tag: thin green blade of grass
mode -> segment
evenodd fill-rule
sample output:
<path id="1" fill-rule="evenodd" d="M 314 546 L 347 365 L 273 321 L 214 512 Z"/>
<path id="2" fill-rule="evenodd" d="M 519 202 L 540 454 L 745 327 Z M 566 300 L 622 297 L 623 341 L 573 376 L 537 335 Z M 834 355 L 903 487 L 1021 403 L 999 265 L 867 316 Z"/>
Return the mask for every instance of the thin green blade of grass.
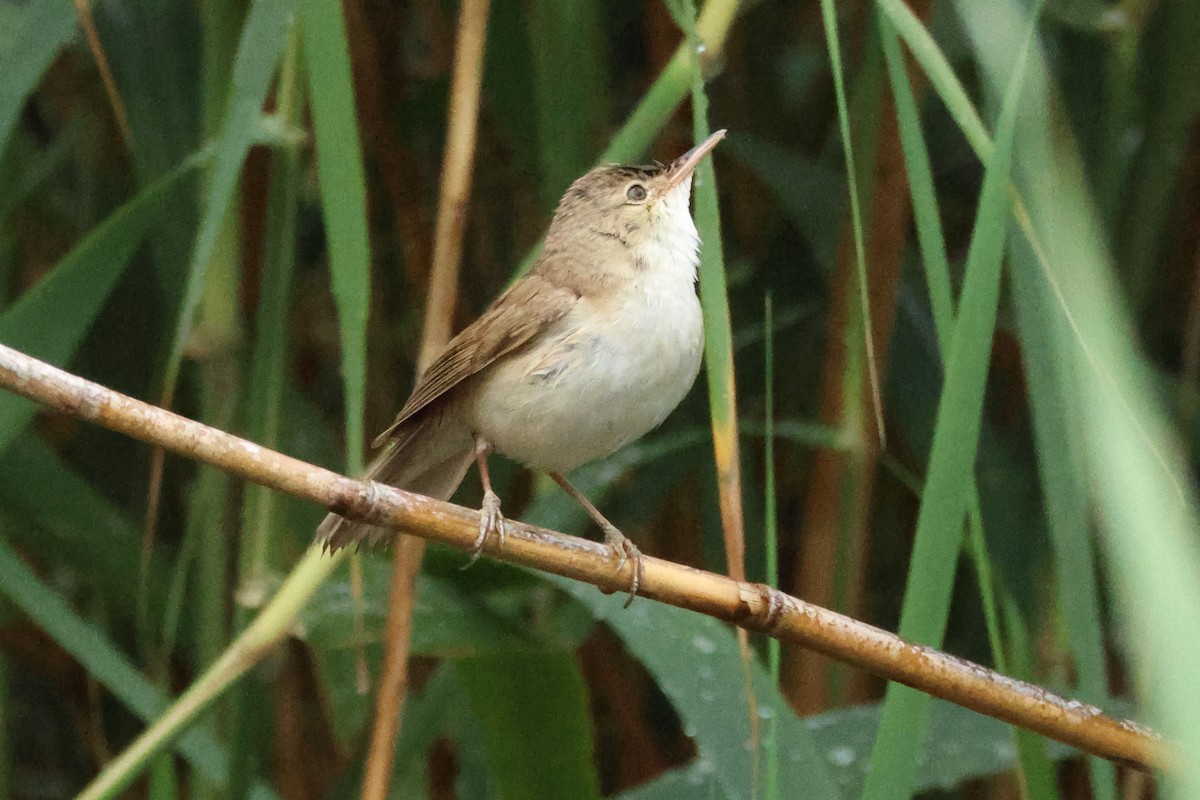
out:
<path id="1" fill-rule="evenodd" d="M 223 124 L 214 145 L 213 163 L 202 205 L 200 220 L 182 296 L 179 300 L 164 373 L 164 398 L 172 398 L 187 340 L 193 326 L 193 318 L 204 291 L 206 275 L 217 249 L 224 224 L 232 206 L 241 169 L 257 133 L 262 111 L 286 38 L 287 29 L 292 19 L 292 0 L 253 0 L 238 44 Z"/>
<path id="2" fill-rule="evenodd" d="M 774 330 L 772 298 L 768 292 L 764 300 L 764 448 L 764 542 L 767 585 L 778 588 L 779 584 L 776 480 L 774 442 Z M 779 772 L 778 717 L 772 717 L 768 722 L 768 732 L 764 742 L 767 762 L 764 790 L 767 800 L 777 800 L 780 796 Z M 772 638 L 768 642 L 768 673 L 773 685 L 779 686 L 781 674 L 781 647 L 778 639 Z"/>
<path id="3" fill-rule="evenodd" d="M 32 430 L 16 438 L 0 459 L 0 505 L 13 521 L 23 520 L 25 524 L 12 524 L 4 533 L 6 539 L 26 556 L 65 566 L 87 576 L 89 586 L 101 596 L 115 617 L 132 619 L 135 609 L 129 587 L 137 581 L 140 542 L 132 521 L 82 476 L 68 468 L 59 456 Z M 162 557 L 151 558 L 148 585 L 156 606 L 166 594 L 168 565 Z"/>
<path id="4" fill-rule="evenodd" d="M 1107 695 L 1106 662 L 1095 560 L 1089 539 L 1089 502 L 1079 477 L 1084 467 L 1064 421 L 1057 412 L 1066 405 L 1072 379 L 1063 373 L 1063 365 L 1071 363 L 1069 352 L 1055 353 L 1055 348 L 1066 346 L 1049 328 L 1054 314 L 1052 296 L 1023 270 L 1015 270 L 1013 287 L 1030 391 L 1040 474 L 1055 562 L 1059 602 L 1063 615 L 1063 628 L 1075 662 L 1080 693 L 1085 700 L 1104 706 Z M 1095 758 L 1089 760 L 1094 792 L 1103 800 L 1115 796 L 1115 770 L 1108 762 Z M 923 65 L 931 75 L 939 75 L 956 85 L 952 73 L 942 69 L 944 59 L 933 57 L 937 47 L 909 20 L 908 42 L 925 41 Z M 946 103 L 953 106 L 956 120 L 978 120 L 961 87 L 943 80 L 936 83 Z M 915 198 L 919 186 L 929 186 L 924 192 L 932 198 L 932 185 L 924 150 L 907 161 Z M 950 295 L 941 271 L 926 273 L 931 290 L 936 322 L 940 330 L 939 294 Z M 941 243 L 940 234 L 927 233 L 919 201 L 917 223 L 928 266 L 933 252 L 924 242 Z M 969 136 L 981 153 L 991 151 L 986 136 Z M 1015 253 L 1027 252 L 1030 263 L 1037 259 L 1022 237 Z M 894 18 L 907 19 L 906 10 Z M 902 114 L 901 131 L 907 133 Z"/>
<path id="5" fill-rule="evenodd" d="M 118 700 L 142 719 L 148 721 L 161 714 L 170 700 L 162 691 L 145 679 L 109 638 L 91 624 L 79 617 L 60 595 L 41 582 L 4 540 L 0 538 L 0 593 L 44 631 L 86 669 L 89 675 L 114 695 Z M 225 785 L 229 758 L 221 745 L 204 730 L 187 731 L 178 741 L 177 750 L 198 773 L 217 784 Z M 273 800 L 276 795 L 264 786 L 256 785 L 250 795 L 258 800 Z"/>
<path id="6" fill-rule="evenodd" d="M 301 155 L 297 147 L 275 149 L 268 191 L 262 273 L 245 401 L 245 424 L 247 439 L 278 450 L 284 389 L 286 383 L 290 302 L 299 206 L 301 173 Z M 242 542 L 239 569 L 244 589 L 257 587 L 267 574 L 275 541 L 276 494 L 262 486 L 246 486 L 242 508 Z M 284 57 L 279 83 L 277 114 L 288 125 L 298 125 L 303 107 L 302 79 L 300 75 L 298 34 L 293 32 Z"/>
<path id="7" fill-rule="evenodd" d="M 166 292 L 163 305 L 176 315 L 174 337 L 169 342 L 160 397 L 161 404 L 171 406 L 185 346 L 197 346 L 201 355 L 194 375 L 200 419 L 222 430 L 231 426 L 243 383 L 235 351 L 243 334 L 238 292 L 242 279 L 238 177 L 248 152 L 254 113 L 247 102 L 242 118 L 242 143 L 232 133 L 237 116 L 233 111 L 237 88 L 234 77 L 248 62 L 237 49 L 256 18 L 244 3 L 219 0 L 199 6 L 199 20 L 203 30 L 197 98 L 198 125 L 206 140 L 214 140 L 219 156 L 209 171 L 199 201 L 197 230 L 188 255 L 168 262 L 160 282 Z M 196 663 L 202 666 L 215 662 L 228 639 L 231 626 L 225 588 L 234 550 L 233 542 L 222 530 L 228 508 L 232 479 L 209 465 L 200 465 L 194 483 L 189 487 L 181 545 L 159 640 L 148 625 L 149 605 L 145 584 L 138 583 L 138 643 L 158 672 L 156 676 L 166 684 L 168 671 L 162 656 L 174 643 L 185 604 L 192 612 L 192 636 L 196 645 Z M 154 450 L 152 456 L 143 533 L 144 556 L 154 552 L 165 451 Z M 243 742 L 231 739 L 230 785 L 236 791 L 239 766 L 246 758 Z M 208 800 L 214 792 L 201 780 L 196 788 L 202 800 Z M 273 72 L 262 81 L 259 114 Z M 214 194 L 224 183 L 229 187 L 224 196 Z M 169 246 L 176 251 L 181 243 L 175 240 Z M 135 148 L 140 162 L 144 149 Z"/>
<path id="8" fill-rule="evenodd" d="M 370 258 L 367 225 L 365 180 L 355 106 L 348 43 L 341 5 L 333 0 L 299 0 L 299 6 L 318 155 L 317 162 L 321 197 L 329 244 L 329 260 L 342 349 L 341 359 L 345 396 L 345 417 L 348 470 L 353 474 L 362 468 L 366 367 L 366 330 L 370 292 Z"/>
<path id="9" fill-rule="evenodd" d="M 0 155 L 4 152 L 11 132 L 18 119 L 28 96 L 34 89 L 58 52 L 68 43 L 75 34 L 77 18 L 73 4 L 68 0 L 38 0 L 23 6 L 18 5 L 19 20 L 7 31 L 0 35 L 0 75 L 5 76 L 0 82 Z"/>
<path id="10" fill-rule="evenodd" d="M 1059 798 L 1057 777 L 1049 751 L 1047 740 L 1027 730 L 1015 729 L 1015 735 L 1025 795 L 1032 800 Z M 1033 677 L 1035 656 L 1028 627 L 1011 593 L 1005 592 L 1000 602 L 1006 641 L 1009 645 L 1006 673 L 1027 680 Z M 986 563 L 982 558 L 976 561 Z"/>
<path id="11" fill-rule="evenodd" d="M 970 499 L 992 339 L 999 298 L 1000 277 L 1008 212 L 1008 185 L 1016 118 L 1024 70 L 1036 24 L 1036 15 L 1030 24 L 1008 84 L 997 129 L 996 148 L 988 161 L 966 264 L 961 306 L 949 355 L 925 489 L 922 496 L 899 629 L 901 637 L 934 646 L 941 644 L 947 620 L 965 513 Z M 891 683 L 888 690 L 863 797 L 871 800 L 911 796 L 931 698 L 910 688 Z"/>
<path id="12" fill-rule="evenodd" d="M 1046 242 L 1055 239 L 1036 227 L 1021 192 L 1013 189 L 1013 211 L 1015 220 L 1031 250 L 1037 266 L 1046 278 L 1048 289 L 1083 359 L 1081 366 L 1091 372 L 1124 409 L 1127 424 L 1138 433 L 1157 456 L 1160 476 L 1172 474 L 1165 452 L 1150 433 L 1150 428 L 1159 424 L 1152 416 L 1140 412 L 1140 405 L 1126 396 L 1126 387 L 1116 377 L 1105 359 L 1099 356 L 1096 349 L 1082 334 L 1082 327 L 1049 258 Z M 965 89 L 926 29 L 900 0 L 877 0 L 919 63 L 977 156 L 984 162 L 990 158 L 993 145 Z M 1035 198 L 1031 202 L 1042 214 L 1057 207 L 1053 199 Z M 1182 495 L 1182 485 L 1175 480 L 1176 495 Z"/>
<path id="13" fill-rule="evenodd" d="M 245 409 L 249 438 L 271 448 L 278 445 L 286 366 L 289 298 L 295 253 L 300 174 L 300 151 L 294 145 L 275 148 L 267 198 L 265 235 L 258 312 L 255 318 L 255 338 L 250 361 Z M 238 797 L 257 776 L 269 771 L 272 707 L 257 700 L 268 689 L 261 676 L 253 675 L 231 693 L 229 738 L 233 752 L 230 796 Z M 267 595 L 272 549 L 278 547 L 277 495 L 263 486 L 247 486 L 242 501 L 242 537 L 238 564 L 240 597 L 260 598 Z M 277 83 L 275 116 L 287 129 L 299 129 L 303 109 L 303 73 L 301 65 L 301 32 L 310 22 L 301 6 L 300 26 L 290 25 Z M 240 605 L 236 613 L 239 628 L 250 622 L 255 602 Z M 345 240 L 345 230 L 327 222 L 331 252 L 335 241 Z M 329 160 L 322 150 L 319 168 Z M 329 143 L 318 137 L 318 148 Z M 320 175 L 323 190 L 326 175 Z M 356 418 L 361 419 L 361 403 Z"/>
<path id="14" fill-rule="evenodd" d="M 60 366 L 71 357 L 98 314 L 136 249 L 158 217 L 165 198 L 178 191 L 204 160 L 204 153 L 190 158 L 172 172 L 143 189 L 137 196 L 123 205 L 72 249 L 48 274 L 0 315 L 0 341 L 31 355 Z M 0 450 L 5 449 L 32 419 L 38 409 L 35 405 L 13 395 L 0 396 Z"/>
<path id="15" fill-rule="evenodd" d="M 1194 496 L 1179 485 L 1188 468 L 1174 456 L 1176 437 L 1162 408 L 1155 377 L 1138 351 L 1113 284 L 1113 265 L 1092 204 L 1079 153 L 1043 62 L 1039 57 L 1029 101 L 1022 115 L 1023 156 L 1015 177 L 1030 212 L 1014 252 L 1014 270 L 1025 270 L 1032 289 L 1048 300 L 1055 322 L 1043 328 L 1072 368 L 1067 376 L 1074 384 L 1070 407 L 1052 410 L 1078 424 L 1078 447 L 1099 513 L 1101 540 L 1109 555 L 1119 621 L 1141 693 L 1162 732 L 1180 754 L 1163 781 L 1169 797 L 1190 797 L 1200 794 L 1200 690 L 1194 679 L 1194 666 L 1200 659 L 1200 556 L 1194 536 L 1199 523 Z M 1021 12 L 1016 4 L 1000 4 L 985 15 L 968 3 L 956 6 L 991 84 L 1006 58 L 995 45 L 996 32 L 1011 29 Z"/>
<path id="16" fill-rule="evenodd" d="M 149 727 L 109 763 L 78 796 L 79 800 L 99 800 L 116 797 L 144 772 L 158 755 L 187 733 L 200 717 L 232 686 L 265 656 L 274 651 L 274 646 L 284 637 L 301 610 L 322 583 L 344 560 L 343 551 L 329 556 L 312 547 L 296 565 L 283 583 L 250 624 L 229 645 L 212 665 L 159 715 L 152 722 Z"/>
<path id="17" fill-rule="evenodd" d="M 694 218 L 701 242 L 698 267 L 699 289 L 704 331 L 704 360 L 711 420 L 720 518 L 727 573 L 736 580 L 746 580 L 745 525 L 733 336 L 724 258 L 715 168 L 712 155 L 702 160 L 693 173 L 695 203 Z M 698 144 L 710 136 L 709 106 L 700 59 L 701 47 L 694 0 L 680 0 L 676 8 L 682 12 L 685 33 L 692 52 L 692 76 L 691 87 L 693 139 Z M 738 630 L 738 640 L 742 658 L 745 710 L 750 728 L 749 746 L 753 755 L 750 765 L 751 796 L 758 795 L 761 782 L 761 722 L 753 677 L 753 655 L 746 630 Z"/>
<path id="18" fill-rule="evenodd" d="M 835 92 L 843 153 L 849 185 L 849 198 L 856 265 L 858 299 L 860 308 L 862 339 L 876 428 L 881 450 L 887 450 L 881 394 L 882 390 L 873 340 L 865 248 L 863 232 L 864 224 L 861 209 L 856 168 L 838 33 L 837 18 L 833 0 L 821 0 L 821 9 Z M 860 365 L 855 364 L 856 358 L 851 357 L 847 362 L 857 378 Z"/>
<path id="19" fill-rule="evenodd" d="M 880 15 L 880 36 L 889 74 L 912 197 L 915 220 L 936 331 L 944 360 L 950 347 L 954 325 L 954 301 L 949 266 L 927 145 L 920 124 L 919 112 L 901 53 L 898 37 L 891 22 L 885 15 Z M 992 580 L 990 561 L 985 540 L 979 490 L 972 476 L 967 516 L 970 551 L 977 572 L 989 643 L 997 668 L 1002 672 L 1009 673 L 999 617 L 1000 613 Z M 1027 777 L 1026 785 L 1031 797 L 1055 797 L 1056 793 L 1053 781 L 1046 780 L 1047 769 L 1026 736 L 1021 734 L 1022 767 Z M 1098 624 L 1098 617 L 1084 622 L 1095 628 Z M 1021 677 L 1034 678 L 1029 672 L 1023 672 Z"/>
<path id="20" fill-rule="evenodd" d="M 694 172 L 695 219 L 701 242 L 699 273 L 700 298 L 704 322 L 705 363 L 719 490 L 719 497 L 728 568 L 734 577 L 744 578 L 744 535 L 741 491 L 740 452 L 737 422 L 736 389 L 733 353 L 733 337 L 725 272 L 715 171 L 711 156 L 702 161 Z M 697 53 L 694 57 L 692 71 L 693 136 L 697 143 L 709 137 L 708 102 Z M 693 0 L 685 0 L 680 4 L 685 16 L 685 31 L 690 41 L 697 42 L 695 10 Z"/>
<path id="21" fill-rule="evenodd" d="M 955 310 L 950 269 L 929 156 L 912 87 L 908 79 L 897 36 L 891 20 L 881 15 L 880 38 L 887 66 L 912 198 L 914 219 L 936 331 L 943 353 L 947 352 L 953 333 Z"/>
<path id="22" fill-rule="evenodd" d="M 1013 237 L 1014 264 L 1012 290 L 1028 385 L 1036 450 L 1048 532 L 1052 542 L 1058 606 L 1062 619 L 1062 630 L 1074 661 L 1078 694 L 1085 701 L 1107 708 L 1109 698 L 1103 625 L 1105 615 L 1101 607 L 1096 559 L 1091 538 L 1091 504 L 1082 478 L 1084 467 L 1078 445 L 1080 430 L 1071 431 L 1072 422 L 1060 412 L 1071 403 L 1070 394 L 1070 355 L 1059 351 L 1069 334 L 1051 329 L 1055 322 L 1049 299 L 1028 268 L 1032 260 L 1024 240 Z M 1089 761 L 1093 792 L 1099 800 L 1115 800 L 1116 767 L 1101 759 L 1092 757 Z"/>
<path id="23" fill-rule="evenodd" d="M 499 797 L 514 800 L 555 800 L 566 797 L 590 800 L 601 797 L 593 756 L 594 746 L 587 688 L 577 660 L 570 651 L 555 651 L 495 652 L 459 659 L 455 665 L 481 729 L 491 772 L 496 782 Z"/>
<path id="24" fill-rule="evenodd" d="M 876 0 L 877 4 L 902 38 L 928 78 L 950 114 L 982 162 L 990 158 L 992 143 L 984 125 L 965 89 L 942 51 L 923 24 L 902 0 Z"/>

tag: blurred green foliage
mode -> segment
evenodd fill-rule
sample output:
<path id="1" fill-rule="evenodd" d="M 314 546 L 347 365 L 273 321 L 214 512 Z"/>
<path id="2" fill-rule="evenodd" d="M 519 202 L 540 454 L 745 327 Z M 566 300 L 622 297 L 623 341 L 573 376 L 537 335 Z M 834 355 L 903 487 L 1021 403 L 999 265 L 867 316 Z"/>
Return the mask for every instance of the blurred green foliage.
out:
<path id="1" fill-rule="evenodd" d="M 1200 793 L 1200 571 L 1193 477 L 1200 403 L 1200 14 L 1189 0 L 1052 0 L 1039 10 L 1019 0 L 835 3 L 837 31 L 826 31 L 817 3 L 747 2 L 722 47 L 683 48 L 682 3 L 581 0 L 492 0 L 474 181 L 455 328 L 472 319 L 527 261 L 564 186 L 600 157 L 669 160 L 692 144 L 692 56 L 699 56 L 709 126 L 731 131 L 714 158 L 731 332 L 715 334 L 735 360 L 749 577 L 765 577 L 764 530 L 777 524 L 780 585 L 809 599 L 1159 726 L 1191 757 L 1163 785 L 1176 798 Z M 69 0 L 0 0 L 0 341 L 116 388 L 328 467 L 352 467 L 407 394 L 418 350 L 454 45 L 456 3 L 304 0 L 97 1 L 84 21 Z M 764 759 L 775 759 L 780 797 L 959 796 L 1023 788 L 1030 797 L 1115 798 L 1117 770 L 978 716 L 892 690 L 786 648 L 779 687 L 759 663 L 745 676 L 733 633 L 713 620 L 640 601 L 627 610 L 594 589 L 485 561 L 462 573 L 462 556 L 432 546 L 418 587 L 411 683 L 392 781 L 394 797 L 764 797 Z M 324 511 L 167 457 L 152 538 L 144 536 L 153 459 L 142 444 L 0 396 L 0 797 L 71 797 L 219 656 L 296 564 Z M 269 656 L 150 769 L 136 796 L 340 798 L 359 794 L 381 656 L 391 560 L 367 555 L 360 598 L 342 565 L 294 623 L 290 644 Z M 699 384 L 661 429 L 573 478 L 648 553 L 710 569 L 726 568 L 710 422 L 724 412 Z M 509 515 L 572 533 L 593 534 L 583 512 L 524 469 L 497 459 L 493 472 Z M 876 449 L 863 332 L 873 325 L 888 447 Z M 772 380 L 773 514 L 763 509 L 766 377 Z M 830 51 L 841 53 L 851 140 L 842 141 Z M 756 753 L 745 690 L 749 679 L 774 746 Z M 867 286 L 859 286 L 849 192 L 860 203 Z M 456 500 L 477 504 L 479 483 L 470 476 Z M 772 331 L 763 334 L 763 296 L 773 298 Z"/>

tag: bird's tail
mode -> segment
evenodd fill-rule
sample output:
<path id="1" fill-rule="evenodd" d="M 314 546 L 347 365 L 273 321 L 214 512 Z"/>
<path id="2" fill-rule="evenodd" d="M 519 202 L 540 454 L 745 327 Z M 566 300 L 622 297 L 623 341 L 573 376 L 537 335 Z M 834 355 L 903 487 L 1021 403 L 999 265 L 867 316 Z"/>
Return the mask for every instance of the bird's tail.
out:
<path id="1" fill-rule="evenodd" d="M 473 459 L 474 445 L 469 430 L 455 420 L 444 415 L 436 415 L 399 426 L 366 471 L 364 478 L 443 500 L 449 499 L 461 482 Z M 331 512 L 316 530 L 315 541 L 334 551 L 349 544 L 372 546 L 395 535 L 395 531 L 351 520 Z"/>

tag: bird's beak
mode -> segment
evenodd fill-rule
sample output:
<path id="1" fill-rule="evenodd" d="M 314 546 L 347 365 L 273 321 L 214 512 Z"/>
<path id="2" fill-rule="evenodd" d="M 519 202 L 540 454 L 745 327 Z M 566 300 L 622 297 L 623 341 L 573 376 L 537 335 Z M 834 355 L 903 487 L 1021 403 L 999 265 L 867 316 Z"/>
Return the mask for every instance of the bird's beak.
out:
<path id="1" fill-rule="evenodd" d="M 668 168 L 668 179 L 662 190 L 663 195 L 669 192 L 676 186 L 690 176 L 701 161 L 726 135 L 726 129 L 720 129 L 712 134 L 703 141 L 674 161 Z"/>

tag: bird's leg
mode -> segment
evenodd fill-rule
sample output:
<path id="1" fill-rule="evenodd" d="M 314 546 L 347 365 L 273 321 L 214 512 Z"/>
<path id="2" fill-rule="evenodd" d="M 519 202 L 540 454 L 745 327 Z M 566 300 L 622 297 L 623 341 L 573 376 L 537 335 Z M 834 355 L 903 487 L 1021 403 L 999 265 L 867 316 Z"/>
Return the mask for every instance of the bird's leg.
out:
<path id="1" fill-rule="evenodd" d="M 471 558 L 462 568 L 467 569 L 476 562 L 481 554 L 488 535 L 493 532 L 497 535 L 499 549 L 503 548 L 505 540 L 505 521 L 501 513 L 500 498 L 493 490 L 488 469 L 487 458 L 492 450 L 491 444 L 477 434 L 473 434 L 475 445 L 475 458 L 484 492 L 480 513 L 479 533 L 473 545 Z"/>
<path id="2" fill-rule="evenodd" d="M 613 548 L 618 560 L 615 571 L 620 571 L 627 561 L 632 563 L 632 574 L 629 591 L 629 598 L 625 604 L 627 608 L 637 595 L 643 571 L 642 555 L 639 549 L 595 507 L 587 497 L 577 489 L 560 473 L 550 472 L 550 477 L 584 508 L 592 519 L 599 525 L 605 536 L 605 541 Z"/>

